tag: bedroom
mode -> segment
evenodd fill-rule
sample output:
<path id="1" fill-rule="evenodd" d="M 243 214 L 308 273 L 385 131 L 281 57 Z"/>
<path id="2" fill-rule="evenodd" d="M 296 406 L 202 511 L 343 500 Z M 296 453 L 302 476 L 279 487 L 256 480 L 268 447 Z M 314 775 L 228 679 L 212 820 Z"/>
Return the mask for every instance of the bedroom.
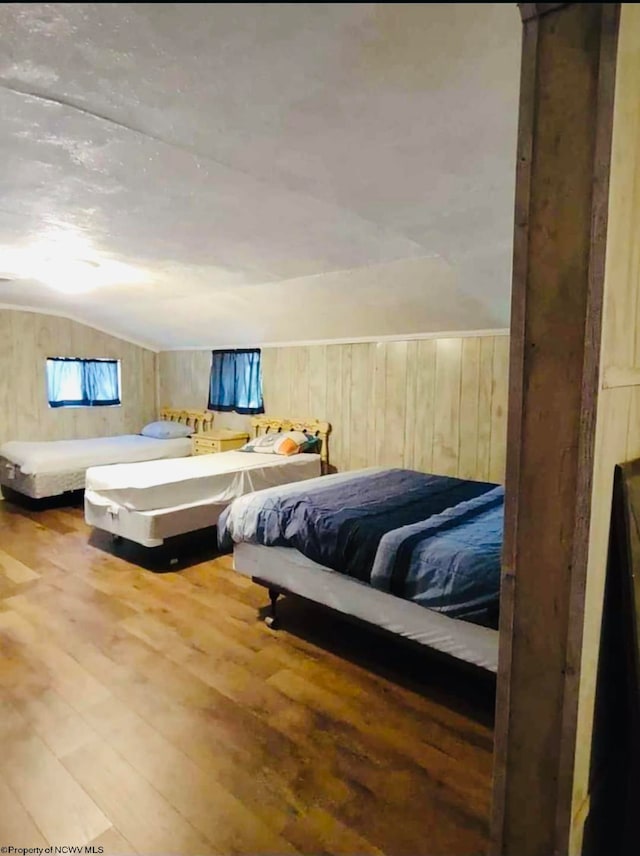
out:
<path id="1" fill-rule="evenodd" d="M 515 5 L 222 4 L 7 4 L 1 8 L 4 192 L 0 270 L 0 441 L 50 441 L 135 435 L 167 406 L 177 412 L 207 409 L 212 349 L 260 348 L 265 416 L 322 420 L 332 426 L 323 450 L 338 474 L 373 465 L 502 484 L 506 468 L 513 212 L 522 20 Z M 1 504 L 2 637 L 7 788 L 0 829 L 11 846 L 100 845 L 108 852 L 418 852 L 424 831 L 406 801 L 408 793 L 420 794 L 432 853 L 483 852 L 490 840 L 492 697 L 482 682 L 465 695 L 463 674 L 426 657 L 404 673 L 394 647 L 373 653 L 373 637 L 327 621 L 327 613 L 286 597 L 282 631 L 271 632 L 257 619 L 269 603 L 266 592 L 233 570 L 230 556 L 188 564 L 178 572 L 152 575 L 86 525 L 79 507 L 26 509 L 10 501 Z M 53 407 L 47 396 L 46 359 L 119 360 L 120 406 Z M 541 797 L 537 826 L 548 836 L 550 812 L 571 811 L 558 827 L 579 853 L 589 758 L 583 751 L 551 810 Z M 565 651 L 517 650 L 510 677 L 516 721 L 523 677 L 544 656 L 551 675 Z M 536 394 L 558 369 L 556 401 L 573 402 L 558 367 L 577 361 L 580 347 L 553 350 L 546 339 L 535 344 L 549 359 Z M 543 710 L 517 765 L 504 765 L 518 794 L 545 737 Z M 582 675 L 579 729 L 588 735 L 597 634 L 585 631 L 587 667 Z M 492 839 L 501 852 L 532 833 L 507 803 L 502 831 Z M 570 34 L 596 25 L 581 3 L 557 13 Z M 250 416 L 214 410 L 213 431 L 249 432 Z M 515 625 L 545 611 L 535 592 L 514 610 Z M 592 629 L 599 623 L 598 568 L 585 614 Z M 581 584 L 550 575 L 549 598 Z M 572 426 L 561 421 L 546 442 L 564 446 Z M 632 42 L 637 20 L 623 7 L 621 35 Z M 602 552 L 605 502 L 590 535 Z M 500 675 L 496 743 L 504 716 L 505 673 Z M 391 724 L 383 730 L 367 713 L 380 702 Z M 561 614 L 548 622 L 553 638 L 570 635 Z M 405 731 L 416 739 L 415 758 L 401 746 Z M 548 695 L 551 707 L 565 689 L 559 678 Z M 565 772 L 574 751 L 561 742 Z M 633 366 L 633 358 L 620 353 L 611 363 Z M 623 452 L 638 453 L 631 430 Z M 587 96 L 574 109 L 595 110 Z M 501 799 L 498 769 L 493 811 Z M 618 315 L 617 342 L 626 337 Z"/>

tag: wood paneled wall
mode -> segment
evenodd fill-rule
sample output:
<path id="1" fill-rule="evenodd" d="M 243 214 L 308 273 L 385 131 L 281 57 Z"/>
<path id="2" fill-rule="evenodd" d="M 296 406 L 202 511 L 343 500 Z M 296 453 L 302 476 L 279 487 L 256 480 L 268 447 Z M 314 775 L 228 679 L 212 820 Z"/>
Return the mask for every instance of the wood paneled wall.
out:
<path id="1" fill-rule="evenodd" d="M 0 309 L 0 443 L 11 439 L 38 440 L 77 438 L 134 433 L 157 416 L 156 385 L 156 353 L 105 334 L 92 328 L 61 317 L 23 311 Z M 121 360 L 122 405 L 118 407 L 76 408 L 50 408 L 47 403 L 45 360 L 51 356 L 110 357 Z"/>
<path id="2" fill-rule="evenodd" d="M 622 4 L 618 47 L 610 183 L 602 345 L 596 431 L 589 556 L 582 644 L 574 785 L 571 854 L 583 852 L 583 832 L 591 811 L 600 811 L 600 797 L 607 791 L 606 741 L 620 739 L 615 735 L 593 734 L 597 676 L 609 535 L 614 468 L 616 464 L 640 457 L 640 369 L 638 313 L 640 309 L 640 257 L 637 238 L 640 226 L 640 4 Z"/>
<path id="3" fill-rule="evenodd" d="M 340 471 L 374 465 L 406 467 L 441 474 L 500 481 L 504 475 L 508 373 L 508 336 L 490 336 L 367 343 L 318 345 L 264 349 L 262 357 L 265 404 L 267 415 L 317 417 L 331 422 L 330 461 Z M 206 406 L 210 358 L 210 351 L 161 352 L 159 362 L 160 402 L 172 406 Z M 215 425 L 235 427 L 247 424 L 241 417 L 217 413 Z"/>

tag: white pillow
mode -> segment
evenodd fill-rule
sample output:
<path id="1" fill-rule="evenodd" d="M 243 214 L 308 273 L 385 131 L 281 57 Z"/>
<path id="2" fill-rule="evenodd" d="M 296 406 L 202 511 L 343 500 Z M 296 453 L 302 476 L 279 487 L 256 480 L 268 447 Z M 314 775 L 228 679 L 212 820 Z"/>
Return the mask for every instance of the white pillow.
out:
<path id="1" fill-rule="evenodd" d="M 276 432 L 271 432 L 259 436 L 251 440 L 243 446 L 241 447 L 241 451 L 248 452 L 253 452 L 263 454 L 275 454 L 275 447 L 281 435 Z"/>
<path id="2" fill-rule="evenodd" d="M 144 436 L 159 439 L 169 439 L 186 438 L 191 436 L 194 429 L 187 425 L 181 423 L 168 420 L 160 420 L 162 421 L 153 422 L 144 426 L 140 433 Z"/>

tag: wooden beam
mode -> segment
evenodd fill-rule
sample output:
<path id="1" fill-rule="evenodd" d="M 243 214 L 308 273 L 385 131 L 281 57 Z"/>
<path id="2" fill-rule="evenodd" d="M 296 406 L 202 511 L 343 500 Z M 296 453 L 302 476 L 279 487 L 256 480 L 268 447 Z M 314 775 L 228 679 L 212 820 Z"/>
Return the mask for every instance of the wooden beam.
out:
<path id="1" fill-rule="evenodd" d="M 540 4 L 526 3 L 519 3 L 518 5 L 523 23 L 529 21 L 535 18 L 540 17 L 549 13 L 557 10 L 569 4 L 563 3 L 544 3 Z"/>
<path id="2" fill-rule="evenodd" d="M 619 4 L 537 4 L 535 10 L 522 10 L 524 22 L 516 192 L 509 417 L 500 657 L 496 726 L 492 852 L 501 856 L 564 856 L 568 853 L 583 603 L 586 574 L 600 341 L 615 57 Z"/>

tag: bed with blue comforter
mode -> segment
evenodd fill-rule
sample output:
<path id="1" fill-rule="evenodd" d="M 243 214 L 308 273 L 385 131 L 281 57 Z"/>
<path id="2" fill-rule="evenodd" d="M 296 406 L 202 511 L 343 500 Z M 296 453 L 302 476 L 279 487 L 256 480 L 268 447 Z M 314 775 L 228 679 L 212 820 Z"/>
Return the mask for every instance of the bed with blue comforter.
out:
<path id="1" fill-rule="evenodd" d="M 411 470 L 372 468 L 269 489 L 239 498 L 226 509 L 218 523 L 220 548 L 230 550 L 238 542 L 294 548 L 316 563 L 392 594 L 451 617 L 497 628 L 504 501 L 504 489 L 496 484 L 423 474 Z"/>

